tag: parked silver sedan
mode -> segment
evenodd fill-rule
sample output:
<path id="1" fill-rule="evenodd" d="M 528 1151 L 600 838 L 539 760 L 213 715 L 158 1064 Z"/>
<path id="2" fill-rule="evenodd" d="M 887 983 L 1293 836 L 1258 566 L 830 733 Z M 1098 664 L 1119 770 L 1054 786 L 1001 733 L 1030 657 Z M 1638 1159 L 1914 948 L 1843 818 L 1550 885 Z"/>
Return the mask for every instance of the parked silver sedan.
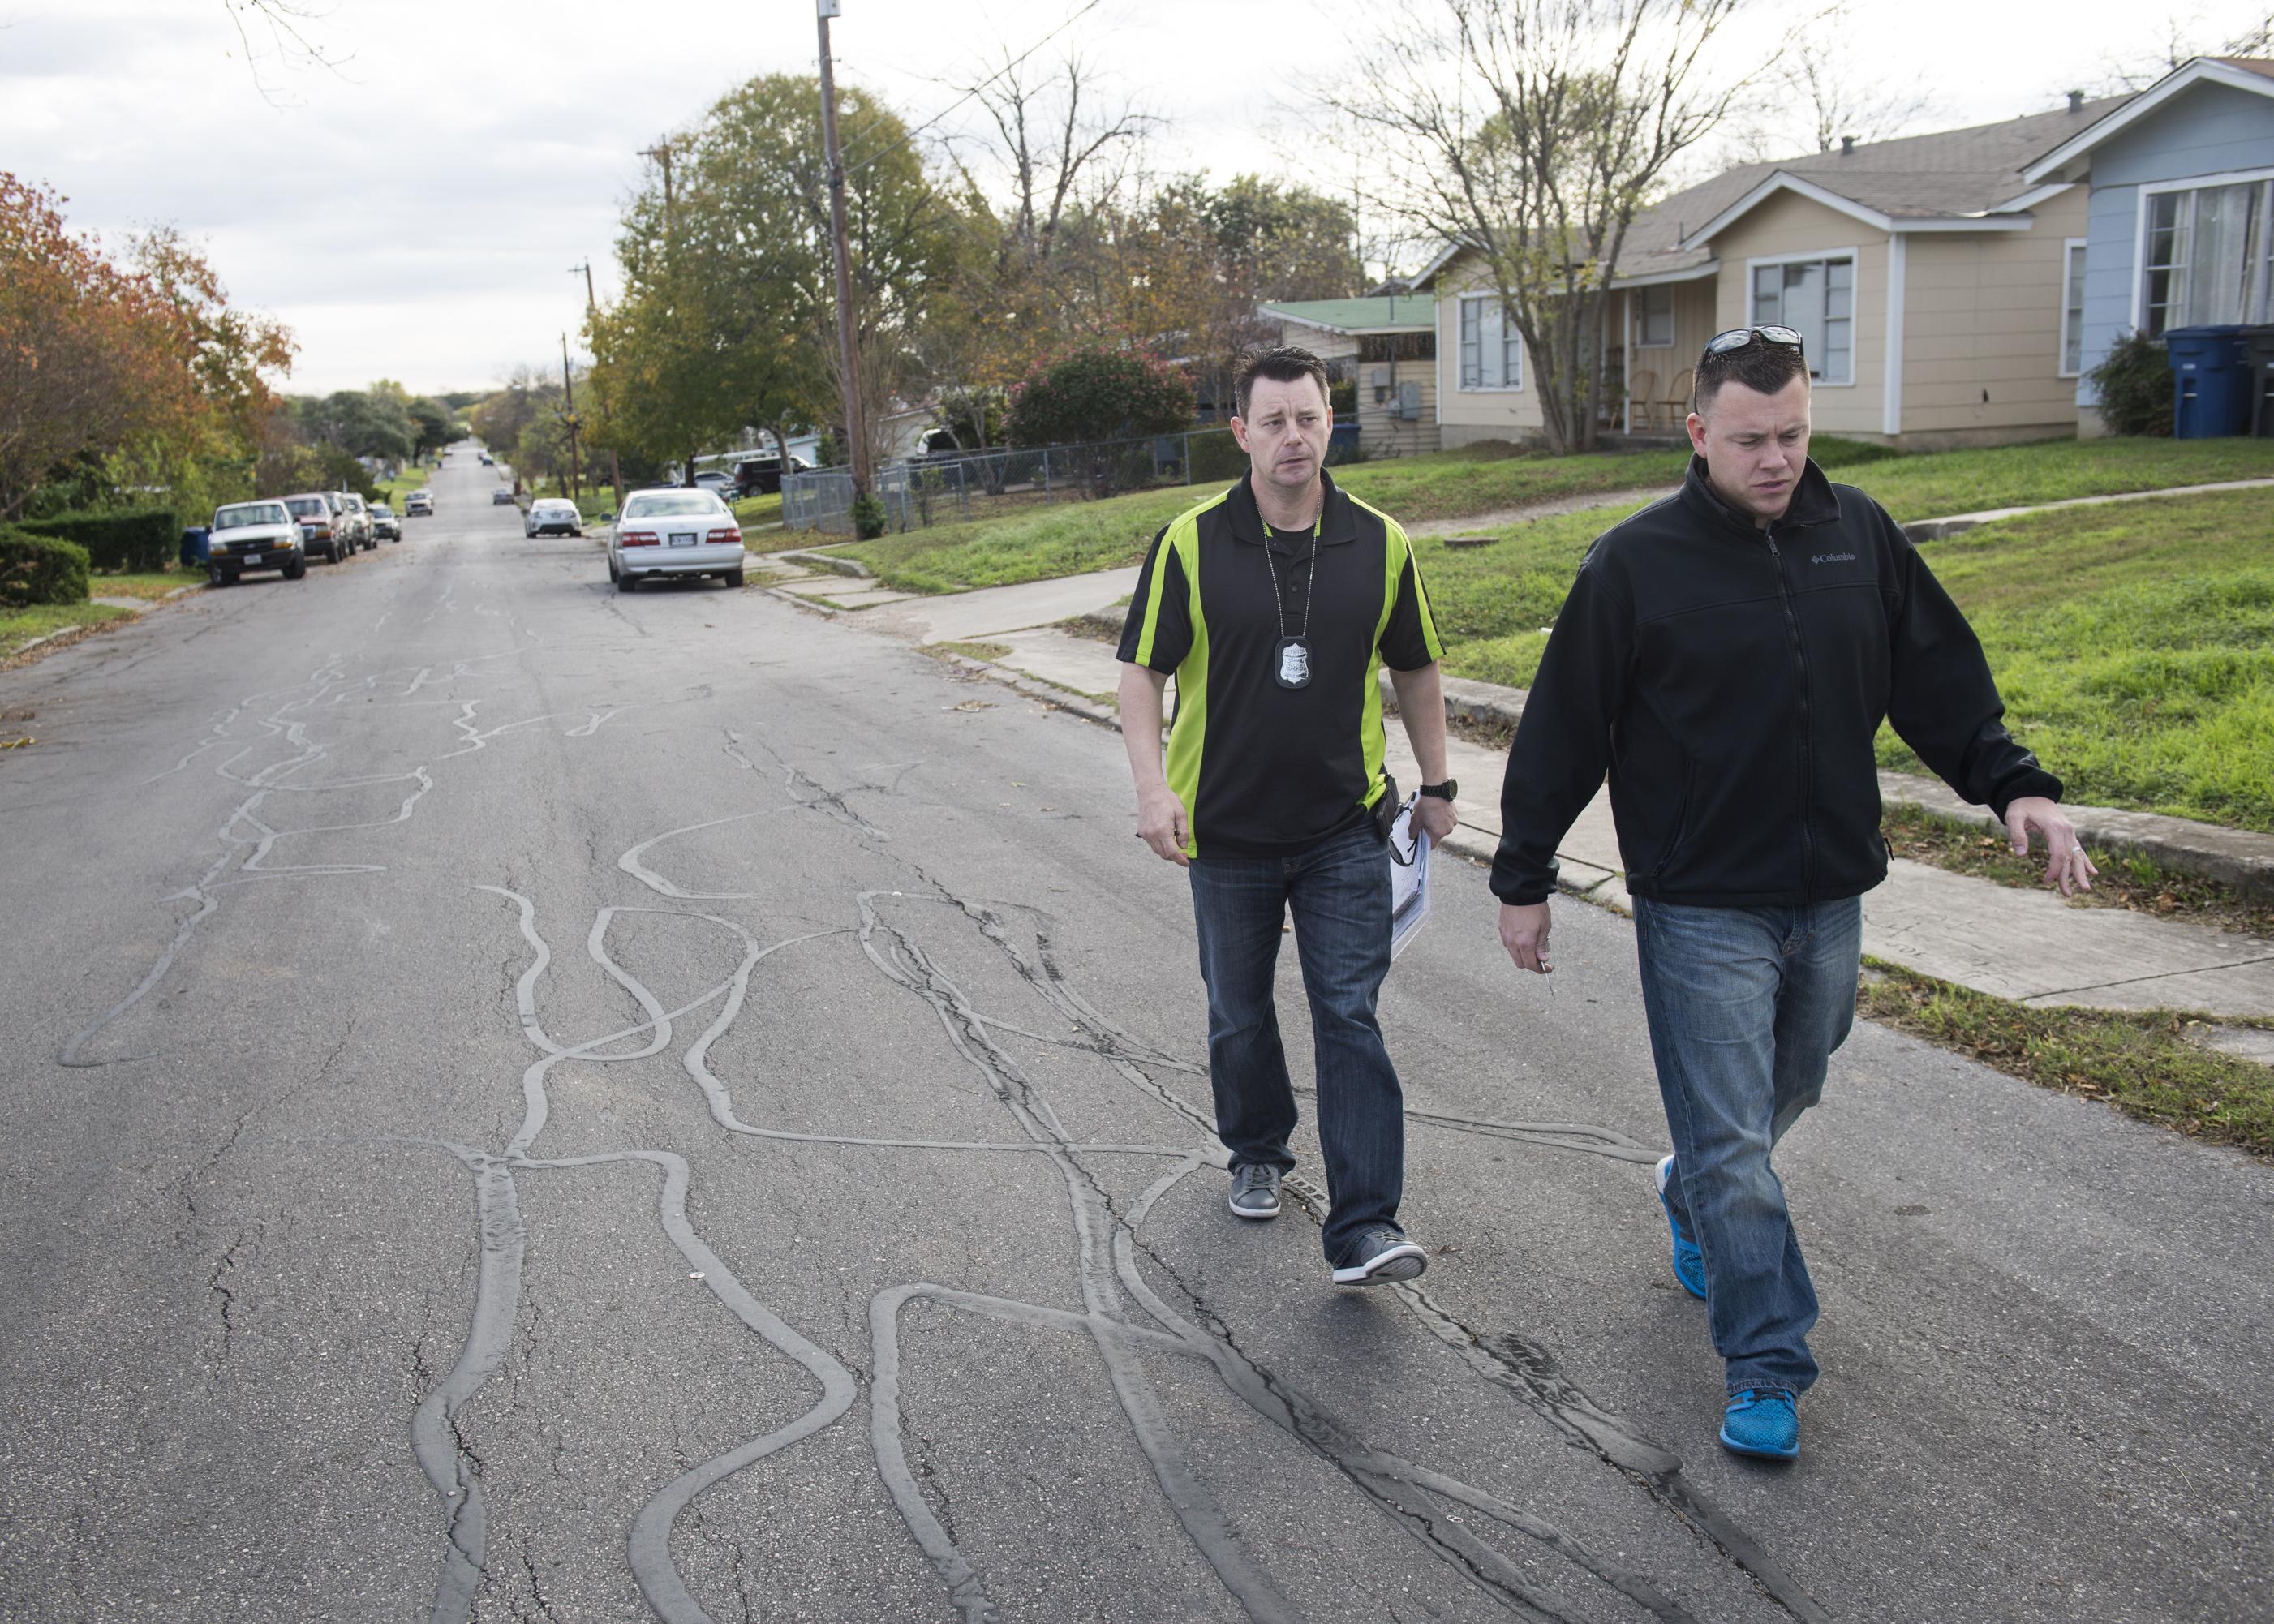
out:
<path id="1" fill-rule="evenodd" d="M 734 588 L 743 585 L 746 556 L 740 523 L 719 496 L 700 488 L 659 488 L 631 492 L 611 530 L 607 547 L 609 575 L 621 591 L 631 591 L 639 582 L 671 576 L 695 577 L 714 575 Z"/>

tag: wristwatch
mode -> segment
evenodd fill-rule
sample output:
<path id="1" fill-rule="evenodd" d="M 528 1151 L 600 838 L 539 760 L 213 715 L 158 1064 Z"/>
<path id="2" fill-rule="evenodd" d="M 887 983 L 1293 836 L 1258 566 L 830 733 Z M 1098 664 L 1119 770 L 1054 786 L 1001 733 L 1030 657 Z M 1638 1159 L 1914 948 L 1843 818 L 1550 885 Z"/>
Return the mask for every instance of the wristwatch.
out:
<path id="1" fill-rule="evenodd" d="M 1442 784 L 1434 785 L 1423 784 L 1417 787 L 1417 794 L 1441 799 L 1449 801 L 1457 798 L 1458 786 L 1457 779 L 1449 778 Z"/>

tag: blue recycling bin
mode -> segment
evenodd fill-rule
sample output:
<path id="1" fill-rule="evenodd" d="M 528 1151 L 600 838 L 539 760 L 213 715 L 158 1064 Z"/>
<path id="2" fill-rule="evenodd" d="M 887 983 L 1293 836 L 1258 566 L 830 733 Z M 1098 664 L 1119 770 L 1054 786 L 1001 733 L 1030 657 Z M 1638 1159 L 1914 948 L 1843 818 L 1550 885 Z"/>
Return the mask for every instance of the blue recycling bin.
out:
<path id="1" fill-rule="evenodd" d="M 184 568 L 204 568 L 207 562 L 207 546 L 210 532 L 208 527 L 194 526 L 184 528 L 179 541 L 178 563 Z"/>
<path id="2" fill-rule="evenodd" d="M 2247 328 L 2238 325 L 2212 325 L 2169 329 L 2164 335 L 2174 385 L 2174 438 L 2187 439 L 2246 435 L 2251 432 L 2253 375 Z"/>

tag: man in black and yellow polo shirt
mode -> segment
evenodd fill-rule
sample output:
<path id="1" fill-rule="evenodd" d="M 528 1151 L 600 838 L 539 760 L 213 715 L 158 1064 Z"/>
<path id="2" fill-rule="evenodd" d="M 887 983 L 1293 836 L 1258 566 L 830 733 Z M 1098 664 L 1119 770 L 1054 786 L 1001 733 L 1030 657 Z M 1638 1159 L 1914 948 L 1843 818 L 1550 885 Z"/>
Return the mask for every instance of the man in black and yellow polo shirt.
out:
<path id="1" fill-rule="evenodd" d="M 1332 1203 L 1322 1239 L 1337 1283 L 1360 1284 L 1418 1277 L 1427 1258 L 1397 1227 L 1403 1178 L 1403 1097 L 1375 1014 L 1390 955 L 1390 871 L 1376 809 L 1387 793 L 1378 664 L 1387 662 L 1424 783 L 1416 818 L 1435 840 L 1452 831 L 1454 785 L 1446 778 L 1439 638 L 1406 536 L 1395 522 L 1337 489 L 1323 468 L 1331 425 L 1325 367 L 1308 350 L 1279 348 L 1250 356 L 1239 374 L 1233 430 L 1252 466 L 1239 485 L 1178 517 L 1154 542 L 1121 637 L 1120 717 L 1137 789 L 1140 834 L 1161 857 L 1188 868 L 1209 1013 L 1210 1072 L 1219 1133 L 1231 1159 L 1231 1212 L 1256 1221 L 1276 1216 L 1297 1111 L 1273 998 L 1283 921 L 1290 912 L 1314 1026 L 1319 1132 Z M 1164 765 L 1161 740 L 1163 688 L 1173 673 L 1178 698 Z"/>

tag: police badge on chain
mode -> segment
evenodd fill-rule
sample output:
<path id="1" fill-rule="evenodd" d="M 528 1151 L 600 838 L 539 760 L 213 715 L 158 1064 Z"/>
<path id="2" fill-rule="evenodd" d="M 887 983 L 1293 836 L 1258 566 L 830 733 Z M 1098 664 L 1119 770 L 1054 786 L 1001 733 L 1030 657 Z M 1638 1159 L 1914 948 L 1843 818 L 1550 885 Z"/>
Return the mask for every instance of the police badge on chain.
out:
<path id="1" fill-rule="evenodd" d="M 1278 685 L 1284 688 L 1295 689 L 1307 687 L 1312 676 L 1309 653 L 1306 643 L 1301 638 L 1283 636 L 1277 646 L 1275 673 Z"/>

